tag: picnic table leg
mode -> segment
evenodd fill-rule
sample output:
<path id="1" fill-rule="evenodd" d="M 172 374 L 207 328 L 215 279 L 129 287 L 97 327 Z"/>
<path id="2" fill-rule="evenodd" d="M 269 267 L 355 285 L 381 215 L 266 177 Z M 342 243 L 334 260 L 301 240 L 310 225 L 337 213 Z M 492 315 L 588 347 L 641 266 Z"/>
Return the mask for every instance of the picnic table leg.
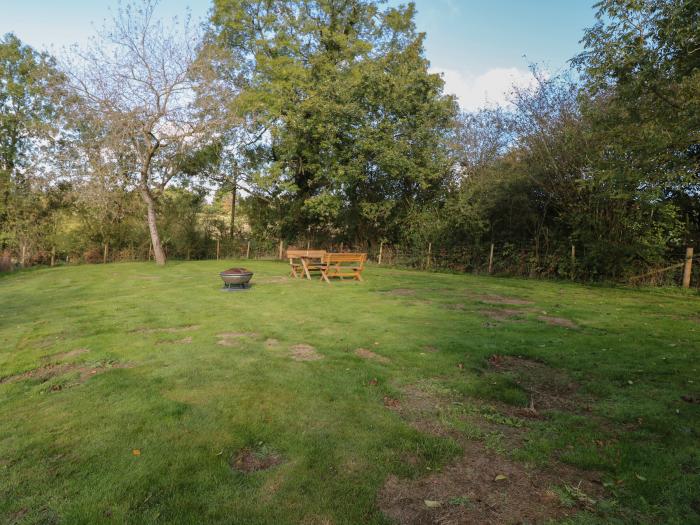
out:
<path id="1" fill-rule="evenodd" d="M 311 278 L 307 263 L 307 259 L 303 258 L 301 259 L 303 268 L 307 279 L 311 280 Z"/>
<path id="2" fill-rule="evenodd" d="M 328 278 L 327 274 L 328 268 L 322 268 L 320 269 L 321 275 L 321 280 L 325 280 L 328 284 L 330 284 L 330 280 Z"/>

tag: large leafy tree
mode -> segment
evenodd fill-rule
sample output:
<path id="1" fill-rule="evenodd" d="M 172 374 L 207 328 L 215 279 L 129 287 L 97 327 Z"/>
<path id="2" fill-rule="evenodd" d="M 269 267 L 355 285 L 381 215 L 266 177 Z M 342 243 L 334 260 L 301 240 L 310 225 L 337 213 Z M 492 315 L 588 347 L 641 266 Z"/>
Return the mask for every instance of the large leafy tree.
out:
<path id="1" fill-rule="evenodd" d="M 99 162 L 113 164 L 115 172 L 128 184 L 135 188 L 145 204 L 148 226 L 156 262 L 164 265 L 166 258 L 157 224 L 158 203 L 170 183 L 191 176 L 192 156 L 217 142 L 219 125 L 224 113 L 220 102 L 212 65 L 222 55 L 209 55 L 198 31 L 188 20 L 165 22 L 156 18 L 156 0 L 139 0 L 121 8 L 109 26 L 104 28 L 84 50 L 78 50 L 66 68 L 75 96 L 73 100 L 73 118 L 80 140 L 87 141 L 87 148 L 97 153 Z"/>
<path id="2" fill-rule="evenodd" d="M 39 150 L 51 146 L 56 135 L 57 115 L 53 94 L 62 81 L 50 56 L 36 51 L 23 43 L 14 34 L 6 34 L 0 41 L 0 248 L 13 247 L 25 254 L 32 237 L 31 233 L 38 225 L 38 215 L 51 214 L 41 204 L 50 201 L 33 196 L 38 183 L 44 181 L 39 175 L 48 163 L 37 161 Z"/>
<path id="3" fill-rule="evenodd" d="M 634 190 L 636 202 L 658 218 L 664 218 L 686 224 L 687 236 L 691 236 L 692 223 L 697 231 L 700 208 L 697 197 L 700 192 L 700 5 L 697 0 L 604 0 L 598 3 L 597 23 L 586 31 L 584 42 L 586 49 L 573 62 L 583 71 L 588 90 L 593 99 L 586 112 L 594 121 L 594 133 L 605 146 L 605 152 L 597 166 L 608 181 Z"/>
<path id="4" fill-rule="evenodd" d="M 282 211 L 282 234 L 290 237 L 312 229 L 344 235 L 351 241 L 372 241 L 382 236 L 395 234 L 410 207 L 432 198 L 448 176 L 448 164 L 443 138 L 456 108 L 453 99 L 442 95 L 442 79 L 430 73 L 423 52 L 423 35 L 417 33 L 413 24 L 414 6 L 381 10 L 375 0 L 216 0 L 211 21 L 221 42 L 240 56 L 246 66 L 240 70 L 248 83 L 238 107 L 267 125 L 266 155 L 257 150 L 258 168 L 257 186 L 275 196 Z"/>

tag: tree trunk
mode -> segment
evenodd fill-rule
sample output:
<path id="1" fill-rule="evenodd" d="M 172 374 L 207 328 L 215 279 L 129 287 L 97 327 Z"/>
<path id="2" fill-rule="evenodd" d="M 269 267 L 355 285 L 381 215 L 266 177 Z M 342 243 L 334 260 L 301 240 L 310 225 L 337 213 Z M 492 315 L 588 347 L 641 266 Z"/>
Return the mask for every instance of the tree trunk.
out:
<path id="1" fill-rule="evenodd" d="M 166 259 L 159 236 L 156 220 L 155 201 L 149 192 L 145 189 L 141 189 L 141 194 L 143 199 L 147 206 L 147 220 L 149 228 L 155 260 L 158 265 L 165 265 Z"/>
<path id="2" fill-rule="evenodd" d="M 234 237 L 235 230 L 235 226 L 237 191 L 237 186 L 239 174 L 238 164 L 235 160 L 232 167 L 233 170 L 231 195 L 232 199 L 231 204 L 231 215 L 230 230 L 229 234 L 231 239 L 235 238 Z"/>
<path id="3" fill-rule="evenodd" d="M 234 238 L 235 224 L 236 210 L 237 184 L 235 180 L 234 181 L 233 186 L 231 194 L 232 195 L 231 212 L 230 236 L 232 240 Z"/>

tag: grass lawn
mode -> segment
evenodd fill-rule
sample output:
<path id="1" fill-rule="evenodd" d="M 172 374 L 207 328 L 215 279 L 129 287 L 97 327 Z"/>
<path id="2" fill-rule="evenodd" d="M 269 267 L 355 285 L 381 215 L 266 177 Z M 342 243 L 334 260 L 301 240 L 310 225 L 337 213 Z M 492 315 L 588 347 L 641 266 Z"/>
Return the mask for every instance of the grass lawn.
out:
<path id="1" fill-rule="evenodd" d="M 24 271 L 0 279 L 0 523 L 194 523 L 287 524 L 572 522 L 577 523 L 700 523 L 700 298 L 695 292 L 589 287 L 565 283 L 428 273 L 369 267 L 364 283 L 289 280 L 282 262 L 171 262 L 164 269 L 143 263 L 67 267 Z M 240 264 L 256 271 L 251 291 L 223 293 L 217 271 Z"/>

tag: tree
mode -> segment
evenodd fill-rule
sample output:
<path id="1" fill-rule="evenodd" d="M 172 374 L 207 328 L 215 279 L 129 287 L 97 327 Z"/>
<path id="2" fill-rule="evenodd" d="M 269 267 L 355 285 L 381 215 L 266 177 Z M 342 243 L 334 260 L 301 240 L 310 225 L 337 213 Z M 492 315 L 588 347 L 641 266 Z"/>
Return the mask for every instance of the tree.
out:
<path id="1" fill-rule="evenodd" d="M 700 9 L 697 0 L 603 0 L 598 3 L 597 23 L 586 31 L 584 39 L 585 50 L 572 61 L 584 75 L 587 91 L 593 96 L 587 112 L 594 125 L 594 131 L 607 145 L 605 162 L 600 166 L 621 181 L 624 177 L 630 186 L 640 186 L 655 209 L 675 207 L 677 225 L 685 223 L 686 235 L 698 234 L 700 215 L 697 199 L 700 189 L 700 61 L 700 43 L 698 36 Z M 674 213 L 668 210 L 660 215 L 671 219 Z"/>
<path id="2" fill-rule="evenodd" d="M 130 4 L 119 10 L 110 27 L 101 30 L 86 49 L 76 51 L 76 58 L 67 63 L 65 69 L 74 91 L 73 112 L 77 128 L 88 140 L 95 141 L 99 155 L 119 164 L 118 173 L 137 189 L 146 206 L 148 226 L 156 262 L 161 265 L 166 262 L 157 224 L 157 211 L 159 198 L 171 182 L 187 174 L 184 166 L 190 153 L 204 148 L 216 140 L 218 120 L 223 112 L 220 102 L 209 90 L 215 86 L 208 48 L 202 45 L 201 35 L 191 25 L 188 18 L 181 22 L 176 19 L 167 24 L 155 18 L 156 0 L 144 0 L 140 5 Z M 85 130 L 101 130 L 97 134 Z"/>
<path id="3" fill-rule="evenodd" d="M 276 196 L 282 210 L 281 234 L 290 238 L 313 229 L 359 242 L 374 241 L 386 234 L 394 235 L 411 207 L 428 201 L 450 173 L 443 138 L 455 111 L 454 100 L 442 95 L 442 78 L 428 73 L 428 63 L 423 54 L 423 36 L 414 30 L 414 6 L 380 10 L 375 0 L 284 0 L 273 2 L 262 0 L 216 0 L 211 21 L 221 43 L 242 59 L 240 73 L 246 80 L 239 106 L 265 124 L 267 156 L 259 156 L 258 185 Z"/>
<path id="4" fill-rule="evenodd" d="M 63 79 L 56 69 L 53 59 L 45 53 L 39 53 L 21 42 L 15 35 L 7 34 L 0 41 L 0 249 L 5 249 L 8 245 L 17 245 L 25 258 L 29 230 L 36 226 L 37 203 L 42 200 L 34 195 L 35 187 L 42 175 L 41 170 L 47 166 L 40 165 L 38 151 L 52 146 L 57 126 L 57 112 L 52 93 L 61 83 Z"/>

